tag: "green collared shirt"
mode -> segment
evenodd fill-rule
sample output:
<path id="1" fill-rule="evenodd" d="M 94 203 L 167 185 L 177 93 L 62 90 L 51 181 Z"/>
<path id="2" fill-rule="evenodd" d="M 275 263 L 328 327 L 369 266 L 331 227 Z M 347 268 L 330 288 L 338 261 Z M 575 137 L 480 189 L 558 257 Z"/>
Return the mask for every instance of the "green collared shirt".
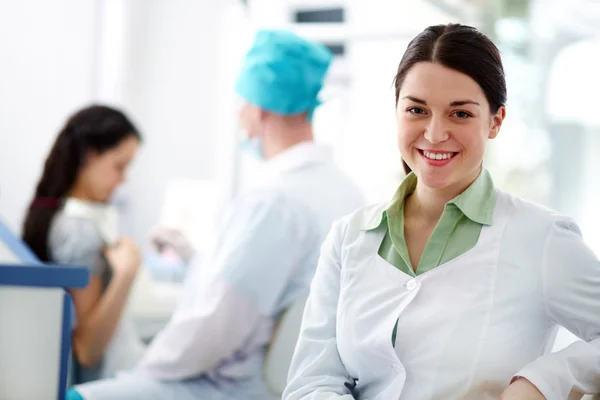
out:
<path id="1" fill-rule="evenodd" d="M 435 268 L 459 256 L 474 247 L 478 240 L 483 225 L 491 225 L 496 201 L 496 192 L 492 179 L 487 170 L 483 169 L 477 179 L 462 193 L 446 204 L 443 212 L 426 245 L 416 269 L 412 267 L 404 233 L 404 207 L 405 199 L 414 192 L 417 184 L 417 177 L 412 173 L 407 176 L 401 184 L 388 208 L 374 217 L 363 230 L 386 229 L 386 233 L 378 251 L 379 255 L 401 271 L 411 276 L 417 276 Z M 392 342 L 395 346 L 396 326 L 392 334 Z"/>
<path id="2" fill-rule="evenodd" d="M 479 237 L 482 226 L 491 224 L 496 200 L 496 194 L 493 182 L 487 170 L 483 169 L 480 175 L 465 191 L 447 203 L 442 214 L 427 243 L 416 269 L 412 267 L 404 234 L 404 200 L 415 191 L 417 183 L 417 177 L 412 173 L 405 178 L 396 193 L 389 207 L 370 221 L 364 230 L 387 229 L 384 239 L 379 249 L 379 255 L 397 268 L 409 275 L 414 276 L 424 273 L 459 256 L 474 247 Z"/>

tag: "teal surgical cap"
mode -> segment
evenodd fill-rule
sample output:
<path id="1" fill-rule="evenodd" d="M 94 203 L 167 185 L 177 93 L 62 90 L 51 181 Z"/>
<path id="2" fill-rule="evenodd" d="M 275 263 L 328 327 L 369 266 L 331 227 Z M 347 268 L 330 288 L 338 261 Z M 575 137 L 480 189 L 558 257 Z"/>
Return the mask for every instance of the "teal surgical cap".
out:
<path id="1" fill-rule="evenodd" d="M 324 45 L 306 40 L 290 32 L 271 30 L 260 30 L 256 35 L 254 42 L 245 59 L 236 84 L 236 91 L 246 101 L 265 110 L 282 115 L 294 115 L 307 112 L 310 119 L 314 110 L 320 103 L 317 97 L 322 87 L 323 81 L 333 57 L 331 51 Z"/>

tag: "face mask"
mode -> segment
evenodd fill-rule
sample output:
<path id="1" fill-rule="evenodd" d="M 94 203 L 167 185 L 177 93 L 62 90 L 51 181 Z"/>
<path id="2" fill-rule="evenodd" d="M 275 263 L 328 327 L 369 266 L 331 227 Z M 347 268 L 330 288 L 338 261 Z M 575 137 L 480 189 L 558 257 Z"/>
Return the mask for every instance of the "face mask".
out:
<path id="1" fill-rule="evenodd" d="M 262 140 L 258 137 L 250 138 L 246 136 L 240 143 L 242 150 L 245 151 L 252 156 L 260 160 L 264 160 L 265 158 L 263 149 Z"/>
<path id="2" fill-rule="evenodd" d="M 97 228 L 106 244 L 111 245 L 117 241 L 119 236 L 118 212 L 114 205 L 89 202 L 72 198 L 68 198 L 64 204 L 63 211 L 66 216 L 85 219 L 91 222 Z"/>

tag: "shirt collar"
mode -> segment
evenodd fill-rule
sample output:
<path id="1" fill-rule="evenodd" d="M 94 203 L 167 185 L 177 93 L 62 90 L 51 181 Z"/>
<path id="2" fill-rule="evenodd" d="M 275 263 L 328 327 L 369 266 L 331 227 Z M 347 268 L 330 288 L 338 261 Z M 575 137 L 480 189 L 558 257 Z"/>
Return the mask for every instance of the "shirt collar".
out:
<path id="1" fill-rule="evenodd" d="M 449 202 L 459 208 L 464 215 L 473 221 L 483 225 L 491 225 L 497 196 L 495 186 L 489 172 L 483 168 L 477 179 L 462 193 L 454 199 Z"/>
<path id="2" fill-rule="evenodd" d="M 108 244 L 112 244 L 117 241 L 119 233 L 119 217 L 117 209 L 115 205 L 96 202 L 91 202 L 70 197 L 65 200 L 62 210 L 63 214 L 69 217 L 83 219 L 90 221 L 99 231 L 104 241 Z"/>
<path id="3" fill-rule="evenodd" d="M 489 172 L 483 168 L 476 180 L 464 191 L 448 203 L 457 207 L 465 216 L 473 221 L 483 225 L 491 225 L 496 201 L 496 190 Z M 403 212 L 404 199 L 414 192 L 418 181 L 417 176 L 413 173 L 411 173 L 404 178 L 388 207 L 375 213 L 366 219 L 367 223 L 363 226 L 363 230 L 372 230 L 378 228 L 381 224 L 387 220 L 388 214 L 392 215 Z"/>

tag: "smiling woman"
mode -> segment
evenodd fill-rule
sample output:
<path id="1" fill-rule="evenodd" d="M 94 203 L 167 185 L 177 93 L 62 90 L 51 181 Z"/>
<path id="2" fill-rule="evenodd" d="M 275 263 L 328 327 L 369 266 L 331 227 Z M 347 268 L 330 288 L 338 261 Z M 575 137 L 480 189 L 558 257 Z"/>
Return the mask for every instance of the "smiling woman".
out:
<path id="1" fill-rule="evenodd" d="M 417 62 L 403 78 L 403 84 L 398 93 L 399 99 L 397 104 L 398 142 L 401 154 L 409 166 L 431 187 L 442 187 L 451 188 L 453 197 L 468 187 L 479 175 L 487 141 L 497 136 L 505 114 L 504 106 L 490 106 L 480 86 L 469 76 L 436 62 Z M 433 167 L 447 167 L 442 169 Z"/>
<path id="2" fill-rule="evenodd" d="M 447 186 L 448 181 L 453 183 L 455 192 L 460 192 L 473 182 L 479 174 L 487 140 L 497 136 L 505 115 L 506 85 L 499 53 L 494 44 L 475 29 L 444 27 L 431 27 L 410 44 L 400 64 L 395 78 L 398 130 L 398 142 L 402 156 L 411 170 L 419 169 L 421 179 L 437 179 L 438 183 L 428 182 L 435 186 Z M 442 172 L 426 167 L 444 167 L 451 163 L 460 163 L 460 168 L 445 168 Z M 472 36 L 478 40 L 468 43 L 463 41 Z M 451 131 L 453 137 L 446 141 Z M 458 176 L 462 177 L 461 182 L 456 181 Z M 452 171 L 454 176 L 448 176 Z"/>
<path id="3" fill-rule="evenodd" d="M 505 117 L 506 83 L 498 48 L 484 35 L 472 27 L 452 24 L 428 27 L 411 42 L 400 63 L 395 80 L 396 112 L 399 150 L 406 165 L 414 171 L 404 179 L 391 202 L 366 207 L 334 225 L 322 249 L 321 259 L 312 286 L 284 400 L 309 400 L 317 394 L 332 399 L 516 399 L 566 399 L 579 394 L 600 392 L 600 261 L 584 243 L 577 225 L 570 219 L 496 189 L 489 173 L 482 166 L 487 141 L 497 137 Z M 555 354 L 547 353 L 557 327 L 562 325 L 583 340 Z"/>

